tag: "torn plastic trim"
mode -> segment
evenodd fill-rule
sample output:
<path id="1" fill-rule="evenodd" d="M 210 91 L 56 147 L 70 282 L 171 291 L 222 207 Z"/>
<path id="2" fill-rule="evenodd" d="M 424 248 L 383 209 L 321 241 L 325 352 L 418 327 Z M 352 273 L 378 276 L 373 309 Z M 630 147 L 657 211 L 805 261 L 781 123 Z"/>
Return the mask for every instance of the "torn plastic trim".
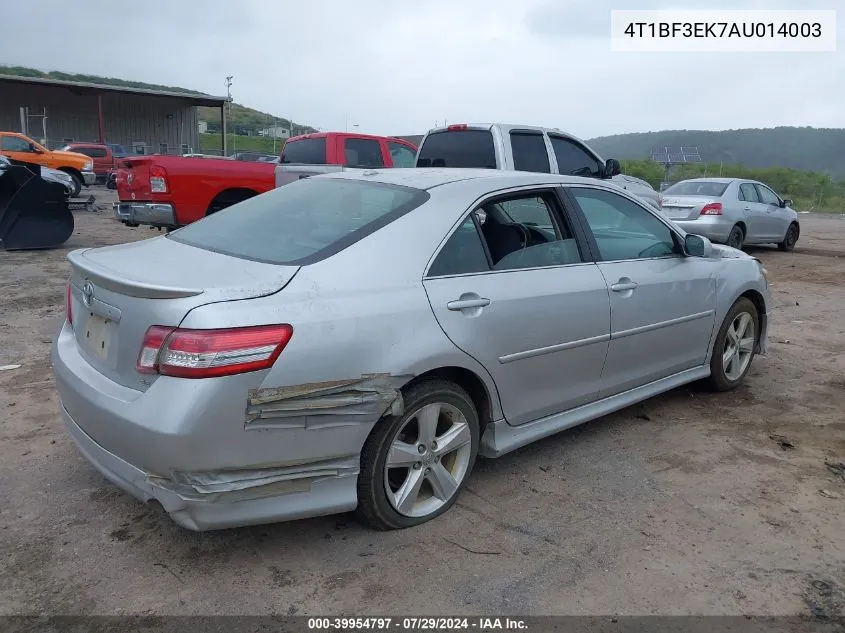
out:
<path id="1" fill-rule="evenodd" d="M 147 479 L 151 484 L 178 494 L 186 499 L 202 499 L 208 501 L 214 501 L 225 493 L 243 493 L 236 496 L 244 499 L 265 496 L 269 493 L 274 495 L 298 492 L 307 492 L 313 483 L 329 478 L 338 478 L 348 476 L 357 476 L 360 469 L 358 455 L 350 455 L 342 457 L 304 464 L 190 472 L 184 471 L 172 471 L 169 478 L 148 473 Z"/>
<path id="2" fill-rule="evenodd" d="M 389 410 L 392 415 L 398 416 L 404 414 L 404 403 L 400 389 L 412 376 L 395 376 L 385 373 L 374 373 L 355 378 L 302 384 L 273 388 L 249 390 L 245 427 L 249 429 L 273 428 L 314 429 L 354 425 L 375 421 Z"/>

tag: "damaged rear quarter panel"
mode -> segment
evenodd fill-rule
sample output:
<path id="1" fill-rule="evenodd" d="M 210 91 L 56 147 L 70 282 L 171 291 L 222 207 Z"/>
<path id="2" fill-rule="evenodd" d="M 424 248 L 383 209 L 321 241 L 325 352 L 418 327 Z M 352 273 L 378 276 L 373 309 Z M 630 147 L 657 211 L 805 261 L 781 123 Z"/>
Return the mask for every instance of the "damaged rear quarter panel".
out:
<path id="1" fill-rule="evenodd" d="M 256 324 L 290 323 L 294 334 L 271 370 L 255 374 L 256 383 L 240 394 L 240 416 L 224 422 L 232 429 L 238 424 L 243 437 L 264 432 L 267 442 L 279 442 L 279 453 L 294 453 L 305 447 L 289 445 L 306 440 L 309 448 L 303 458 L 316 459 L 359 453 L 372 427 L 385 412 L 401 413 L 402 405 L 399 389 L 416 375 L 441 367 L 455 366 L 470 370 L 484 382 L 490 395 L 494 420 L 502 416 L 494 383 L 483 367 L 448 341 L 434 317 L 421 282 L 425 265 L 443 237 L 458 217 L 445 219 L 439 228 L 429 221 L 410 244 L 400 224 L 410 218 L 402 218 L 380 231 L 397 233 L 393 237 L 373 235 L 324 261 L 302 267 L 285 289 L 271 296 L 204 306 L 189 313 L 181 325 L 187 328 L 233 327 Z M 313 434 L 320 436 L 319 448 L 309 439 Z"/>

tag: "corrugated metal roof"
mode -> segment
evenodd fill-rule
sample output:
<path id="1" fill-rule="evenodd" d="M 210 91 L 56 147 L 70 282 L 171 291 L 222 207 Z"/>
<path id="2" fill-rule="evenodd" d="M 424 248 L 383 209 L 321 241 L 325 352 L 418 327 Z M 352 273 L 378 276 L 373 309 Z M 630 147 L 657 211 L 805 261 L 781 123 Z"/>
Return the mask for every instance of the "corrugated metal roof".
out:
<path id="1" fill-rule="evenodd" d="M 21 83 L 59 87 L 66 87 L 91 93 L 108 92 L 177 98 L 190 101 L 193 105 L 214 106 L 219 107 L 226 103 L 227 98 L 222 96 L 215 96 L 202 93 L 190 93 L 175 91 L 159 90 L 84 82 L 79 82 L 37 77 L 30 77 L 0 74 L 0 85 L 4 82 L 13 83 Z"/>

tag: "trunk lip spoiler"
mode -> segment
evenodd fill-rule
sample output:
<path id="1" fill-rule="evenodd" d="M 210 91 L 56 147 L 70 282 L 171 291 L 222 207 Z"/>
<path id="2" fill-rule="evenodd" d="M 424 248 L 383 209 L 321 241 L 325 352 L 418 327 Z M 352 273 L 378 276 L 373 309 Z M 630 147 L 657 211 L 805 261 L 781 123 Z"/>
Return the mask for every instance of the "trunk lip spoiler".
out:
<path id="1" fill-rule="evenodd" d="M 170 299 L 191 297 L 200 295 L 204 293 L 204 289 L 161 285 L 148 283 L 138 280 L 126 279 L 122 274 L 95 263 L 85 257 L 85 253 L 94 249 L 87 248 L 70 252 L 67 257 L 75 273 L 79 274 L 84 279 L 89 280 L 105 289 L 128 296 L 139 298 Z"/>

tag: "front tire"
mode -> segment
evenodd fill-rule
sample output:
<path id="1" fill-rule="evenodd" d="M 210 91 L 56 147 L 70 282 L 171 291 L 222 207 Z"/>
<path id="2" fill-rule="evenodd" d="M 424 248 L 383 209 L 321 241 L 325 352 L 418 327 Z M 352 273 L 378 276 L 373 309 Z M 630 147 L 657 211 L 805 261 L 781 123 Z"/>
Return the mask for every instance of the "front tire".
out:
<path id="1" fill-rule="evenodd" d="M 378 530 L 402 529 L 422 524 L 444 513 L 453 505 L 473 466 L 477 455 L 480 435 L 478 415 L 472 400 L 465 390 L 449 381 L 433 379 L 411 386 L 403 395 L 406 411 L 400 416 L 386 415 L 380 419 L 364 445 L 361 456 L 361 470 L 358 480 L 358 517 L 365 523 Z"/>
<path id="2" fill-rule="evenodd" d="M 73 189 L 71 193 L 71 197 L 77 197 L 80 193 L 82 189 L 83 185 L 83 181 L 79 176 L 74 173 L 69 171 L 65 171 L 66 174 L 70 176 L 73 181 Z"/>
<path id="3" fill-rule="evenodd" d="M 780 251 L 789 252 L 793 251 L 797 242 L 799 235 L 799 229 L 796 223 L 792 222 L 788 228 L 783 241 L 779 242 L 777 245 Z"/>
<path id="4" fill-rule="evenodd" d="M 728 237 L 727 241 L 727 245 L 737 249 L 741 250 L 743 246 L 745 238 L 745 233 L 740 225 L 734 225 L 731 230 Z"/>
<path id="5" fill-rule="evenodd" d="M 729 310 L 717 335 L 710 363 L 711 374 L 709 380 L 711 387 L 717 391 L 730 391 L 742 383 L 751 365 L 759 338 L 759 317 L 757 309 L 751 300 L 745 297 L 740 297 Z"/>

